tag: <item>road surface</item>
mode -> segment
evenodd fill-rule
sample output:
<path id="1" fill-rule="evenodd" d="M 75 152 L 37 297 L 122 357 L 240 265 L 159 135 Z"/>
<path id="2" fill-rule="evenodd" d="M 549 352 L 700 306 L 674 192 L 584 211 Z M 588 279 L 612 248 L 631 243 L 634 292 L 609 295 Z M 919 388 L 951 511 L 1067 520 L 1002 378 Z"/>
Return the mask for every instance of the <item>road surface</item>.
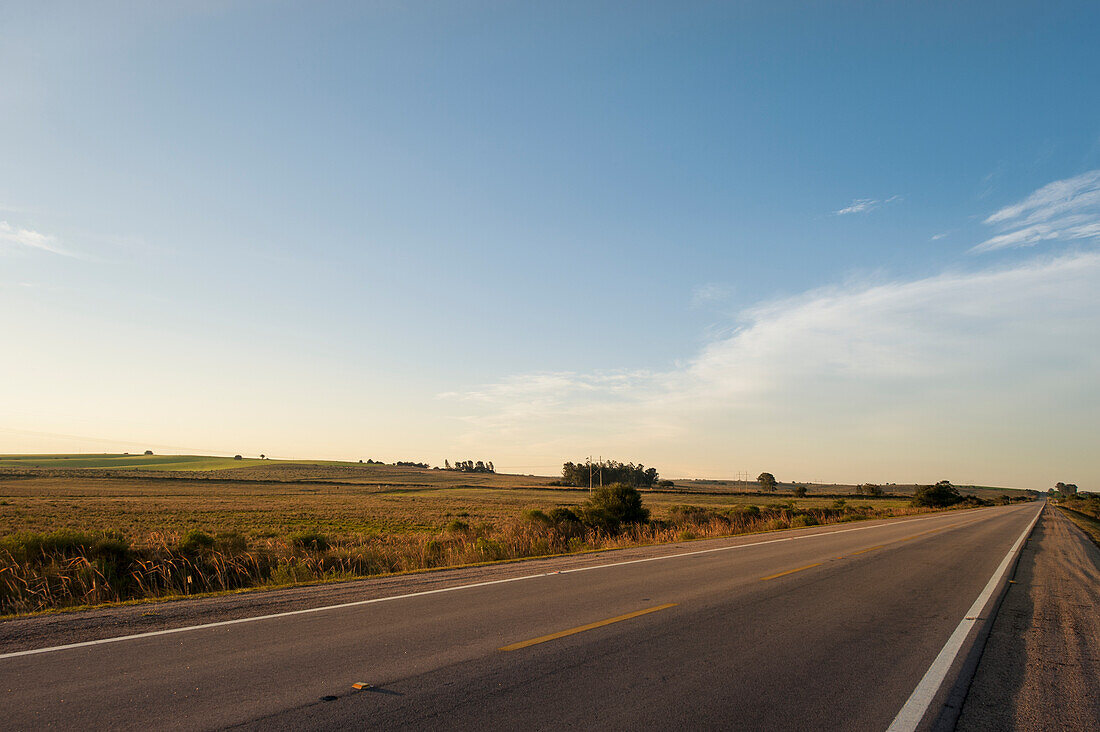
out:
<path id="1" fill-rule="evenodd" d="M 394 595 L 352 600 L 328 609 L 318 599 L 342 586 L 309 588 L 316 600 L 309 608 L 266 617 L 241 617 L 202 628 L 179 625 L 122 640 L 58 647 L 41 637 L 0 655 L 1 717 L 5 728 L 205 729 L 238 726 L 257 729 L 362 728 L 483 729 L 576 728 L 870 729 L 907 728 L 934 720 L 981 621 L 967 618 L 979 596 L 996 596 L 998 574 L 1003 576 L 1043 505 L 1027 504 L 676 545 L 641 559 L 629 552 L 589 555 L 581 565 L 569 558 L 491 568 L 450 585 L 435 574 Z M 944 649 L 961 632 L 958 659 Z M 936 664 L 946 665 L 943 684 L 934 679 Z M 897 720 L 905 709 L 915 721 Z"/>

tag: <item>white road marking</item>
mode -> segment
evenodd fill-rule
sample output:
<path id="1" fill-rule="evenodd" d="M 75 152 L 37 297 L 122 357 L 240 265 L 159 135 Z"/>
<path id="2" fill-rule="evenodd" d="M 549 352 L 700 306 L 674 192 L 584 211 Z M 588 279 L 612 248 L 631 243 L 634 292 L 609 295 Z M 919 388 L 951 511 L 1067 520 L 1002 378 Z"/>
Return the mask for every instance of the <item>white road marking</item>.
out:
<path id="1" fill-rule="evenodd" d="M 784 537 L 763 541 L 611 563 L 480 582 L 403 594 L 283 612 L 133 634 L 0 654 L 0 660 L 5 659 L 60 651 L 213 628 L 348 608 L 366 605 L 534 579 L 555 575 L 573 573 L 735 550 L 764 545 L 901 525 L 913 522 L 946 518 L 944 514 L 930 516 L 865 526 Z"/>
<path id="2" fill-rule="evenodd" d="M 950 668 L 961 649 L 970 631 L 980 619 L 996 587 L 1009 568 L 1016 554 L 1030 534 L 1042 513 L 1042 508 L 1011 547 L 983 590 L 967 612 L 890 726 L 886 732 L 911 732 L 916 730 L 945 679 Z"/>

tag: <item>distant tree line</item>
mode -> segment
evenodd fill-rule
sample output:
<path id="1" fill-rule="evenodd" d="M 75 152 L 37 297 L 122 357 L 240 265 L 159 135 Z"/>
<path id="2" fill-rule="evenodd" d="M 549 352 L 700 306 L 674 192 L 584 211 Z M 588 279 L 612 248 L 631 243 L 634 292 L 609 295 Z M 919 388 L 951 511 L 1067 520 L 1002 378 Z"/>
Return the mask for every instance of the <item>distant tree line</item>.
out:
<path id="1" fill-rule="evenodd" d="M 445 460 L 444 469 L 462 472 L 477 473 L 495 473 L 495 468 L 492 461 L 472 460 L 457 460 L 452 465 L 449 460 Z"/>
<path id="2" fill-rule="evenodd" d="M 409 467 L 422 468 L 426 469 L 431 467 L 429 464 L 423 462 L 403 461 L 398 461 L 393 464 L 399 467 Z"/>
<path id="3" fill-rule="evenodd" d="M 632 487 L 653 487 L 659 480 L 658 471 L 654 468 L 646 468 L 643 464 L 625 463 L 613 460 L 592 463 L 579 463 L 567 462 L 563 464 L 561 485 L 587 487 L 591 484 L 596 485 L 602 481 L 603 485 L 620 484 Z"/>

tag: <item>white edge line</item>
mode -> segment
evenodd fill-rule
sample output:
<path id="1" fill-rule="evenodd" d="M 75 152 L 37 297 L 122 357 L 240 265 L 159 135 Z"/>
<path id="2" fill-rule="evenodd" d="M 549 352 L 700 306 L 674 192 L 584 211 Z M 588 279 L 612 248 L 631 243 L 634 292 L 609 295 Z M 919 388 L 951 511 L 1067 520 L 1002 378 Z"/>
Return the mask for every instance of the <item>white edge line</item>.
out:
<path id="1" fill-rule="evenodd" d="M 1042 507 L 1011 547 L 983 590 L 967 612 L 889 727 L 887 732 L 913 732 L 920 724 L 971 630 L 981 620 L 981 616 L 999 582 L 1007 572 L 1018 551 L 1027 539 L 1042 513 Z"/>
<path id="2" fill-rule="evenodd" d="M 945 518 L 944 514 L 858 527 L 778 538 L 769 540 L 626 561 L 593 566 L 576 568 L 454 586 L 423 591 L 283 612 L 133 634 L 0 654 L 0 660 L 159 636 L 321 612 L 462 590 L 533 579 L 555 575 L 573 573 L 740 549 L 763 545 L 901 525 L 912 522 Z"/>

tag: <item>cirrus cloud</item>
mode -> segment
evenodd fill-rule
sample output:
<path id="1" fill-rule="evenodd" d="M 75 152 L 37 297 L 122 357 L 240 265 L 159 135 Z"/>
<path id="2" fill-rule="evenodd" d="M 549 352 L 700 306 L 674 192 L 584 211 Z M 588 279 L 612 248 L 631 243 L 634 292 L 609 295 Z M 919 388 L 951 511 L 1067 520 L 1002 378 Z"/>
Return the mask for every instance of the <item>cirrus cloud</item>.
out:
<path id="1" fill-rule="evenodd" d="M 1021 201 L 1002 208 L 987 217 L 983 223 L 996 228 L 998 232 L 972 248 L 971 252 L 980 253 L 1012 248 L 1027 247 L 1046 241 L 1094 240 L 1100 237 L 1100 170 L 1093 170 L 1074 177 L 1053 182 L 1037 190 Z"/>

